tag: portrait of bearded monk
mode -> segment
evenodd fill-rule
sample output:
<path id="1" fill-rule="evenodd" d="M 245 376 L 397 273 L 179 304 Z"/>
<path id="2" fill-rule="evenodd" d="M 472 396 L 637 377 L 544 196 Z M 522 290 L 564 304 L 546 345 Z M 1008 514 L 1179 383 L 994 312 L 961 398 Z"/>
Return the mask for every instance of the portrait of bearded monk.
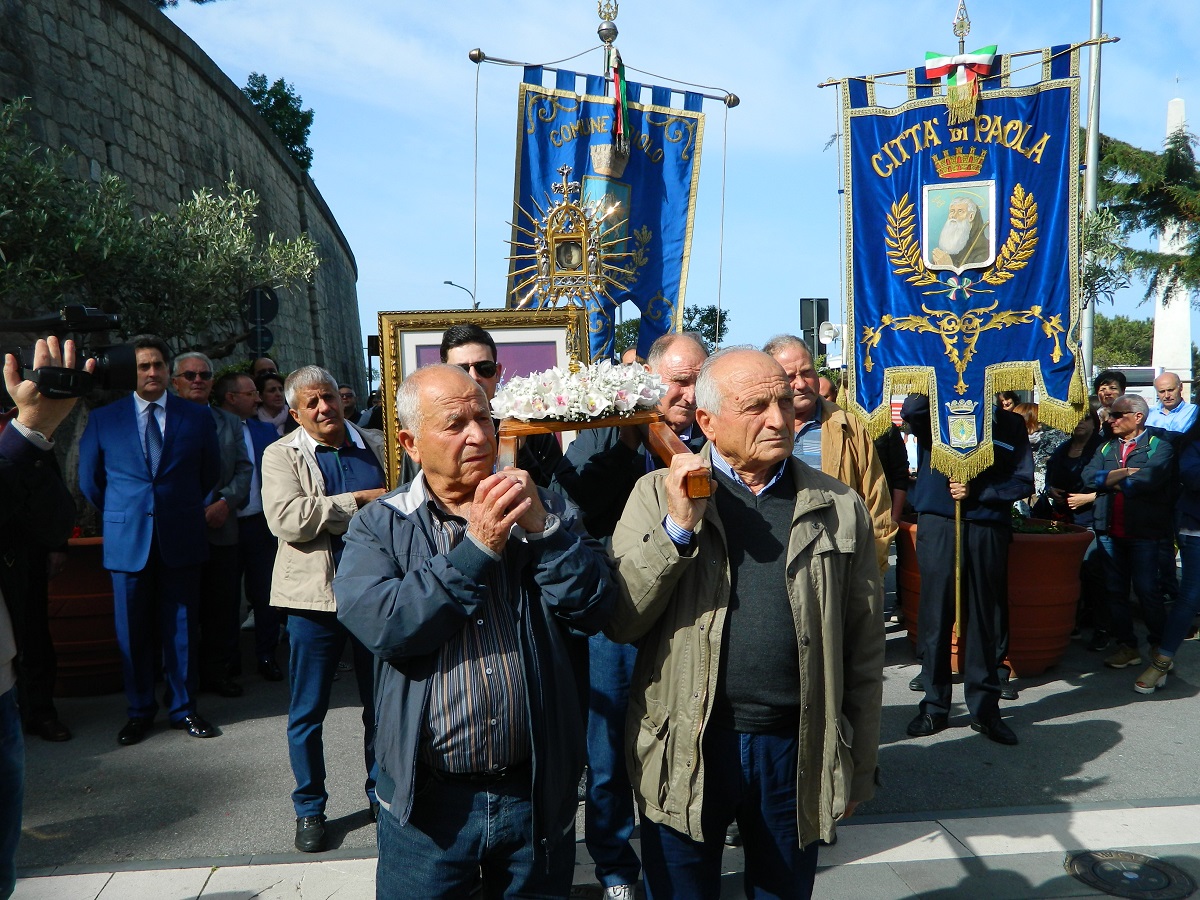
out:
<path id="1" fill-rule="evenodd" d="M 977 203 L 969 197 L 959 196 L 951 200 L 947 218 L 939 236 L 938 245 L 931 252 L 932 263 L 938 266 L 950 266 L 961 269 L 971 265 L 986 263 L 991 255 L 987 225 Z"/>

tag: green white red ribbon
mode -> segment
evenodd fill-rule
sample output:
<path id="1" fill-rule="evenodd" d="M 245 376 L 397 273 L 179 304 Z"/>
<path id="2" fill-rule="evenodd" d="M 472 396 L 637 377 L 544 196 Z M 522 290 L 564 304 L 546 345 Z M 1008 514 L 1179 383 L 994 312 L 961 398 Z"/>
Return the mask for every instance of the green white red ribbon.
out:
<path id="1" fill-rule="evenodd" d="M 609 46 L 606 51 L 608 58 L 606 65 L 610 72 L 613 83 L 614 99 L 614 146 L 618 153 L 628 156 L 630 145 L 630 127 L 625 69 L 618 49 L 614 46 Z"/>
<path id="2" fill-rule="evenodd" d="M 947 77 L 947 85 L 966 85 L 981 77 L 985 77 L 991 74 L 998 45 L 989 45 L 971 53 L 949 56 L 931 52 L 926 53 L 925 71 L 927 80 L 943 77 Z"/>

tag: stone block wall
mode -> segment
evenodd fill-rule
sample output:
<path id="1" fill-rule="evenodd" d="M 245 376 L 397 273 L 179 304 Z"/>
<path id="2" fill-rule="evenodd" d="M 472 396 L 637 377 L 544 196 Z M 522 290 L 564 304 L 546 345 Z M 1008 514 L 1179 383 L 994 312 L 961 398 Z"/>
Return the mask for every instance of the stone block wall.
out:
<path id="1" fill-rule="evenodd" d="M 232 171 L 241 186 L 251 188 L 261 197 L 257 227 L 284 240 L 306 231 L 319 245 L 322 261 L 313 287 L 280 292 L 281 313 L 269 326 L 276 340 L 271 352 L 284 370 L 315 362 L 328 368 L 340 379 L 360 386 L 366 383 L 356 295 L 357 270 L 352 250 L 312 180 L 301 170 L 240 90 L 187 35 L 147 0 L 0 0 L 0 100 L 31 97 L 31 126 L 38 138 L 53 147 L 68 146 L 76 151 L 80 178 L 98 180 L 105 169 L 125 179 L 142 211 L 169 210 L 199 187 L 221 188 Z"/>

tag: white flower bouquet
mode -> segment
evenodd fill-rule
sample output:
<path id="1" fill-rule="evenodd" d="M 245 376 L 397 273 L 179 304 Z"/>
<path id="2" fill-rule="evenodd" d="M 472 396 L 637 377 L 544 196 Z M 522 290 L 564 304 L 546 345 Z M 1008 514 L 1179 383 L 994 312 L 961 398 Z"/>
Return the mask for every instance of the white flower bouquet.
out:
<path id="1" fill-rule="evenodd" d="M 500 419 L 578 421 L 630 414 L 655 407 L 666 391 L 659 378 L 637 365 L 615 365 L 608 359 L 573 372 L 554 368 L 526 377 L 516 377 L 505 383 L 496 393 L 492 401 L 493 414 Z"/>

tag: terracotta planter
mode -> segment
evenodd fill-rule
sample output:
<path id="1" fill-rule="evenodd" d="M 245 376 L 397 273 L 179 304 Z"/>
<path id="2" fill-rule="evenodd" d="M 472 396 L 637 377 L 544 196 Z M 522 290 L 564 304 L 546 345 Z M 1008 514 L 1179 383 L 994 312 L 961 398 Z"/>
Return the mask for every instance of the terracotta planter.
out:
<path id="1" fill-rule="evenodd" d="M 49 624 L 58 663 L 55 696 L 92 696 L 116 692 L 122 689 L 122 668 L 115 630 L 111 576 L 103 566 L 103 538 L 71 538 L 65 570 L 49 582 Z"/>
<path id="2" fill-rule="evenodd" d="M 1026 677 L 1039 674 L 1058 663 L 1066 651 L 1075 622 L 1080 586 L 1079 571 L 1085 553 L 1093 538 L 1088 529 L 1063 524 L 1063 532 L 1051 534 L 1014 533 L 1008 565 L 1010 639 L 1007 663 L 1016 675 Z M 916 645 L 920 592 L 920 575 L 916 559 L 916 523 L 901 522 L 897 537 L 897 585 L 910 641 Z M 955 637 L 952 647 L 952 665 L 955 672 L 962 670 L 962 652 Z"/>

